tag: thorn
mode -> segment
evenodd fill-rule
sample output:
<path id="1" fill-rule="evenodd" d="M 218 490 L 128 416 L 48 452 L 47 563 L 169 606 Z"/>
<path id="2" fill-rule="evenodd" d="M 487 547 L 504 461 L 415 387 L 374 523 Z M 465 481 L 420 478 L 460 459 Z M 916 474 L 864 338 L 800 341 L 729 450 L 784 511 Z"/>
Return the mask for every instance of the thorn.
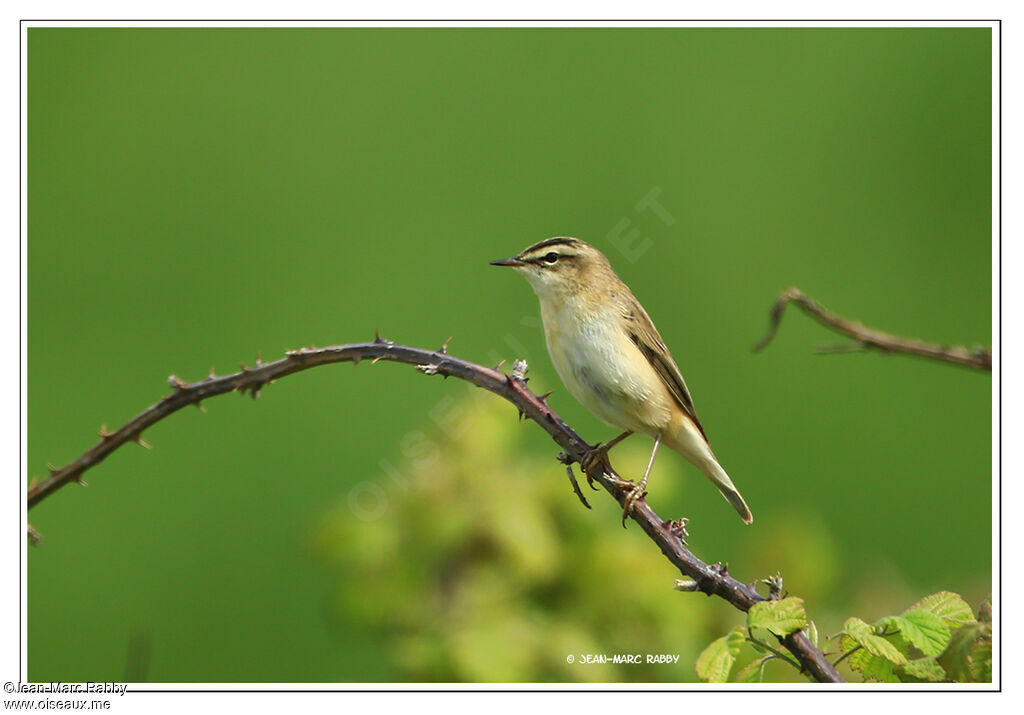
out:
<path id="1" fill-rule="evenodd" d="M 255 385 L 250 388 L 250 393 L 253 400 L 258 400 L 263 384 L 261 383 Z"/>
<path id="2" fill-rule="evenodd" d="M 248 366 L 243 362 L 240 362 L 239 365 L 242 372 L 248 372 L 249 370 Z"/>
<path id="3" fill-rule="evenodd" d="M 33 546 L 37 546 L 41 543 L 42 537 L 39 531 L 29 523 L 27 526 L 27 534 L 29 541 Z"/>
<path id="4" fill-rule="evenodd" d="M 211 366 L 211 367 L 207 376 L 207 380 L 212 380 L 216 378 L 216 376 L 214 370 L 214 366 Z"/>
<path id="5" fill-rule="evenodd" d="M 60 469 L 60 468 L 50 463 L 47 463 L 46 466 L 49 471 L 51 475 L 61 470 Z"/>
<path id="6" fill-rule="evenodd" d="M 206 413 L 207 411 L 206 407 L 202 405 L 201 401 L 198 401 L 194 403 L 197 409 L 199 409 L 202 413 Z"/>
<path id="7" fill-rule="evenodd" d="M 151 450 L 152 446 L 142 438 L 141 433 L 136 435 L 133 439 L 136 443 L 145 448 Z"/>
<path id="8" fill-rule="evenodd" d="M 257 367 L 261 367 L 263 364 L 261 358 L 261 351 L 258 351 L 256 360 L 255 365 Z"/>
<path id="9" fill-rule="evenodd" d="M 104 422 L 101 426 L 99 432 L 99 436 L 104 439 L 107 439 L 112 434 L 108 431 L 107 426 Z"/>
<path id="10" fill-rule="evenodd" d="M 38 485 L 39 481 L 37 477 L 33 476 L 30 480 L 29 485 L 29 490 L 30 490 L 34 488 Z"/>
<path id="11" fill-rule="evenodd" d="M 378 356 L 374 358 L 373 358 L 371 362 L 371 364 L 375 365 L 376 364 L 381 360 L 383 359 L 383 356 Z"/>
<path id="12" fill-rule="evenodd" d="M 362 358 L 362 356 L 357 354 L 353 356 L 352 363 L 355 367 L 358 365 Z"/>
<path id="13" fill-rule="evenodd" d="M 505 364 L 506 360 L 502 359 L 494 368 L 494 370 L 498 371 Z"/>
<path id="14" fill-rule="evenodd" d="M 76 481 L 80 486 L 84 487 L 88 487 L 88 482 L 87 482 L 79 476 L 77 478 L 76 476 Z"/>
<path id="15" fill-rule="evenodd" d="M 379 328 L 375 328 L 374 344 L 381 344 L 385 342 L 383 338 L 381 337 L 380 333 Z"/>
<path id="16" fill-rule="evenodd" d="M 441 347 L 439 351 L 442 354 L 447 354 L 447 350 L 448 346 L 453 338 L 451 335 L 444 343 Z"/>
<path id="17" fill-rule="evenodd" d="M 525 412 L 521 409 L 517 408 L 518 410 L 519 422 L 521 423 L 523 419 L 525 416 Z"/>
<path id="18" fill-rule="evenodd" d="M 553 394 L 553 390 L 549 391 L 543 395 L 537 397 L 545 406 L 547 406 L 547 399 Z"/>
<path id="19" fill-rule="evenodd" d="M 180 390 L 185 388 L 187 384 L 182 380 L 173 374 L 168 377 L 168 384 L 176 389 Z"/>
<path id="20" fill-rule="evenodd" d="M 290 357 L 293 357 L 301 355 L 301 349 L 288 349 L 290 350 L 286 350 L 286 355 Z"/>

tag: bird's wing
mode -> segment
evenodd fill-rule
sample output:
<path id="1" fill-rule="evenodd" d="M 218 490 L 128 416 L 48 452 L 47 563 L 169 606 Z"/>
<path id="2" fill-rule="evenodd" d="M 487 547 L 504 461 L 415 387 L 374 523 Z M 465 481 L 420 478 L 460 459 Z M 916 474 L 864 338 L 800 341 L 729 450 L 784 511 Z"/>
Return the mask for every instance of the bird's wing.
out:
<path id="1" fill-rule="evenodd" d="M 707 436 L 697 416 L 692 398 L 680 371 L 652 321 L 640 303 L 633 297 L 624 314 L 628 335 L 658 374 L 676 401 L 696 426 L 707 442 Z"/>

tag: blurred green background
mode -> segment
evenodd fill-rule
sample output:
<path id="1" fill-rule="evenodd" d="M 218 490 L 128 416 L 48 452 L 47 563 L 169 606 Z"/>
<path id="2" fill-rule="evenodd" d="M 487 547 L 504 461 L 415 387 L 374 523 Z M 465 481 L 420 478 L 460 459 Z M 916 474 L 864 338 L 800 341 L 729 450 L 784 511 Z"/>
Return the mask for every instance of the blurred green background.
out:
<path id="1" fill-rule="evenodd" d="M 535 297 L 523 279 L 485 265 L 548 235 L 578 235 L 602 249 L 651 314 L 685 374 L 713 446 L 758 517 L 746 528 L 703 477 L 670 452 L 657 462 L 648 501 L 665 517 L 689 516 L 693 551 L 748 581 L 781 571 L 826 635 L 852 614 L 873 621 L 941 588 L 958 591 L 974 606 L 991 591 L 991 377 L 986 373 L 877 353 L 818 356 L 813 348 L 842 341 L 793 311 L 765 353 L 751 354 L 777 292 L 792 283 L 839 313 L 892 332 L 944 343 L 991 344 L 991 38 L 989 29 L 33 29 L 28 36 L 28 478 L 72 459 L 94 443 L 101 423 L 115 428 L 166 392 L 169 373 L 191 380 L 300 347 L 386 338 L 431 348 L 453 335 L 452 354 L 484 363 L 527 358 L 533 387 L 591 442 L 613 435 L 563 390 L 546 354 Z M 28 675 L 41 681 L 690 681 L 699 649 L 743 618 L 724 602 L 671 591 L 674 570 L 636 528 L 619 529 L 616 504 L 595 492 L 588 512 L 573 497 L 551 440 L 496 397 L 395 364 L 316 368 L 268 387 L 258 402 L 226 396 L 174 416 L 146 433 L 152 452 L 130 445 L 29 513 L 45 542 L 28 553 Z M 567 653 L 680 653 L 674 666 L 568 666 Z M 626 475 L 641 470 L 650 442 L 629 440 L 613 460 Z M 772 680 L 798 677 L 772 665 Z M 637 205 L 654 196 L 662 212 Z"/>

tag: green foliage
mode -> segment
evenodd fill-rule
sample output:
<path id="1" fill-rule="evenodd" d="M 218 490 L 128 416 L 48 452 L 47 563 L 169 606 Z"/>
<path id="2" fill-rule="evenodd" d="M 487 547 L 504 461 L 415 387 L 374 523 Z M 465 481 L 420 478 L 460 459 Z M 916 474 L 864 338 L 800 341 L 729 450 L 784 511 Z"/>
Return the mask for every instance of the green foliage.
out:
<path id="1" fill-rule="evenodd" d="M 698 677 L 705 682 L 727 682 L 729 674 L 742 645 L 746 639 L 746 629 L 738 626 L 727 635 L 713 641 L 698 657 L 695 668 Z"/>
<path id="2" fill-rule="evenodd" d="M 735 680 L 738 683 L 756 683 L 763 682 L 764 678 L 764 671 L 768 658 L 758 658 L 751 661 L 738 671 Z"/>
<path id="3" fill-rule="evenodd" d="M 902 634 L 904 638 L 928 656 L 934 656 L 940 654 L 950 637 L 950 628 L 940 617 L 928 611 L 917 609 L 913 609 L 900 616 L 892 616 L 881 619 L 878 624 L 885 629 L 890 625 Z"/>
<path id="4" fill-rule="evenodd" d="M 900 615 L 886 616 L 871 624 L 856 617 L 848 617 L 839 636 L 841 655 L 835 663 L 845 662 L 866 681 L 885 682 L 991 682 L 991 606 L 987 601 L 981 606 L 977 620 L 966 602 L 958 594 L 942 591 L 920 600 Z M 727 682 L 732 667 L 740 654 L 740 647 L 744 642 L 760 655 L 737 671 L 735 682 L 761 682 L 765 666 L 769 660 L 785 660 L 796 666 L 789 656 L 757 637 L 757 628 L 779 638 L 801 629 L 816 646 L 818 641 L 817 626 L 812 622 L 808 623 L 802 598 L 788 597 L 758 603 L 749 610 L 746 627 L 737 627 L 727 635 L 712 642 L 698 658 L 697 675 L 706 682 Z"/>
<path id="5" fill-rule="evenodd" d="M 873 654 L 865 648 L 857 648 L 856 642 L 852 639 L 841 639 L 841 643 L 846 647 L 853 647 L 848 652 L 852 653 L 848 659 L 850 666 L 861 674 L 865 680 L 870 680 L 884 682 L 892 682 L 896 681 L 893 661 Z M 896 656 L 901 657 L 898 651 L 895 651 Z"/>
<path id="6" fill-rule="evenodd" d="M 942 591 L 923 598 L 907 611 L 925 611 L 940 617 L 949 627 L 956 627 L 975 620 L 974 616 L 969 605 L 957 594 L 946 591 Z"/>
<path id="7" fill-rule="evenodd" d="M 764 628 L 774 635 L 782 637 L 806 627 L 807 619 L 802 598 L 789 597 L 779 600 L 763 601 L 756 604 L 748 611 L 747 622 L 748 628 Z"/>
<path id="8" fill-rule="evenodd" d="M 850 667 L 866 680 L 884 682 L 991 682 L 991 623 L 976 619 L 968 604 L 958 594 L 942 591 L 924 598 L 899 615 L 883 617 L 871 625 L 856 617 L 847 619 L 840 638 L 842 654 L 837 663 L 845 659 Z M 990 607 L 986 602 L 979 611 L 979 615 L 988 615 Z"/>
<path id="9" fill-rule="evenodd" d="M 951 680 L 958 682 L 975 682 L 980 678 L 991 679 L 991 625 L 983 622 L 965 623 L 953 633 L 945 650 L 936 659 L 946 672 Z"/>
<path id="10" fill-rule="evenodd" d="M 802 629 L 808 629 L 808 636 L 813 635 L 812 642 L 816 641 L 818 631 L 812 622 L 809 626 L 802 598 L 788 597 L 777 600 L 768 600 L 757 603 L 747 612 L 747 622 L 745 626 L 738 626 L 725 636 L 715 640 L 702 652 L 697 661 L 696 670 L 698 677 L 705 682 L 728 682 L 730 672 L 743 644 L 747 643 L 756 652 L 765 655 L 748 663 L 737 673 L 736 682 L 759 682 L 763 679 L 764 667 L 770 659 L 790 659 L 759 638 L 758 631 L 766 631 L 772 635 L 780 638 Z"/>
<path id="11" fill-rule="evenodd" d="M 845 622 L 844 632 L 852 642 L 874 656 L 899 664 L 906 662 L 906 657 L 891 642 L 880 635 L 875 628 L 858 618 L 852 617 Z"/>

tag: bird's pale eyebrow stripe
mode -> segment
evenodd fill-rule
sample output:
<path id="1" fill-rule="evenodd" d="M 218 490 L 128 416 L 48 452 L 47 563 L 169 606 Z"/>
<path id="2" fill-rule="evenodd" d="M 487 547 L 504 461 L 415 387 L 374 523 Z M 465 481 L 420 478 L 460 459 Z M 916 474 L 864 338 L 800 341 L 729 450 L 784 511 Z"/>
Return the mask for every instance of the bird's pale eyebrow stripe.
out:
<path id="1" fill-rule="evenodd" d="M 577 243 L 576 239 L 565 237 L 556 237 L 541 241 L 529 247 L 522 252 L 521 256 L 526 256 L 534 252 L 542 250 L 553 246 L 566 245 L 573 245 Z"/>

